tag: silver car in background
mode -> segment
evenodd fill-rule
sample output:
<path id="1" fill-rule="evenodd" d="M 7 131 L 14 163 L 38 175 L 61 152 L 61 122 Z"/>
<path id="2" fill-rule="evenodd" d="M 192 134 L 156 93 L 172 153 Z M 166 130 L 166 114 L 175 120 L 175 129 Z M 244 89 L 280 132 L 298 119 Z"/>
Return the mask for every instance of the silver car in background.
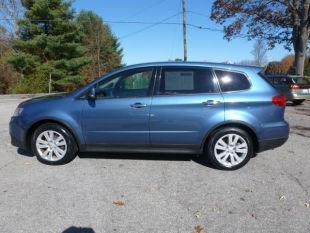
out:
<path id="1" fill-rule="evenodd" d="M 305 78 L 300 76 L 286 75 L 268 75 L 266 76 L 268 80 L 281 94 L 285 95 L 286 99 L 291 102 L 295 105 L 298 105 L 305 101 L 306 99 L 310 99 L 310 81 Z"/>

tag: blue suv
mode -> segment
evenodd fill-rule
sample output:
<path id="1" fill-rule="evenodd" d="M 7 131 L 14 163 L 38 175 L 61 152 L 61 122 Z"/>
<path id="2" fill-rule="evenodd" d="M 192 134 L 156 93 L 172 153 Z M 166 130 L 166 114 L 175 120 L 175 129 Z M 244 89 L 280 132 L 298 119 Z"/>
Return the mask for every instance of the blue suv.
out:
<path id="1" fill-rule="evenodd" d="M 218 168 L 222 169 L 231 170 L 239 168 L 246 164 L 255 153 L 280 146 L 288 139 L 289 127 L 284 118 L 286 100 L 268 82 L 260 72 L 261 68 L 226 64 L 188 62 L 184 63 L 149 63 L 123 67 L 108 74 L 73 92 L 63 95 L 46 96 L 25 101 L 18 106 L 10 122 L 10 132 L 12 144 L 23 149 L 30 149 L 42 163 L 53 165 L 63 164 L 72 160 L 78 152 L 102 151 L 109 152 L 136 152 L 181 153 L 199 154 Z"/>

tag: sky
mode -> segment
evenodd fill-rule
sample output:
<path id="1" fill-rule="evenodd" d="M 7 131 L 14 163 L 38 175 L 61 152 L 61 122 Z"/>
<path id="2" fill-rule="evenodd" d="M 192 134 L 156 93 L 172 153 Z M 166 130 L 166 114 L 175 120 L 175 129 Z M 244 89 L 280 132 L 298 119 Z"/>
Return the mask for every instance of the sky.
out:
<path id="1" fill-rule="evenodd" d="M 182 25 L 170 24 L 172 25 L 157 25 L 137 33 L 136 32 L 151 25 L 135 24 L 126 24 L 108 23 L 116 37 L 120 39 L 121 46 L 123 49 L 123 62 L 127 65 L 146 62 L 174 60 L 176 58 L 183 58 L 183 48 Z M 84 10 L 92 10 L 106 21 L 128 21 L 151 22 L 158 22 L 171 17 L 167 22 L 172 23 L 182 23 L 182 17 L 181 13 L 182 9 L 181 0 L 75 0 L 73 6 L 77 12 Z M 253 59 L 252 51 L 254 41 L 248 41 L 247 39 L 237 38 L 229 42 L 223 38 L 223 33 L 189 27 L 187 27 L 188 53 L 188 61 L 195 61 L 222 62 L 237 62 L 243 60 L 249 60 Z M 187 22 L 199 26 L 222 29 L 222 26 L 214 23 L 208 17 L 211 12 L 212 0 L 187 0 L 186 4 L 187 10 Z M 267 54 L 268 61 L 279 60 L 289 53 L 282 45 L 278 45 Z"/>

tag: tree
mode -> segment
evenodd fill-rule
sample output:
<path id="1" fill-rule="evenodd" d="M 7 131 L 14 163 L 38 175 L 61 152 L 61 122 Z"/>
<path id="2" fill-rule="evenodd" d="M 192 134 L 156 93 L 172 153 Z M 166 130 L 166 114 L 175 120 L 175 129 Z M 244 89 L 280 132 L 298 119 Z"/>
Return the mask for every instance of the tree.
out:
<path id="1" fill-rule="evenodd" d="M 290 49 L 293 47 L 295 54 L 294 70 L 296 74 L 302 75 L 304 70 L 304 65 L 306 54 L 307 45 L 309 37 L 309 10 L 310 0 L 250 0 L 246 1 L 234 0 L 215 0 L 212 7 L 211 19 L 218 23 L 224 25 L 224 29 L 225 37 L 229 40 L 237 36 L 241 36 L 250 39 L 258 38 L 266 40 L 268 43 L 269 48 L 273 48 L 277 42 L 285 45 L 285 48 Z"/>
<path id="2" fill-rule="evenodd" d="M 23 81 L 25 85 L 28 85 L 28 91 L 33 92 L 34 90 L 45 92 L 48 88 L 48 79 L 50 73 L 52 76 L 54 90 L 59 91 L 69 90 L 79 85 L 82 79 L 80 72 L 81 68 L 90 62 L 85 53 L 85 49 L 82 43 L 84 35 L 78 24 L 74 19 L 74 13 L 71 7 L 71 3 L 63 0 L 23 0 L 22 3 L 26 10 L 25 17 L 18 22 L 20 38 L 15 40 L 13 48 L 15 49 L 9 60 L 18 72 L 24 75 L 25 79 Z"/>
<path id="3" fill-rule="evenodd" d="M 310 57 L 306 57 L 305 63 L 304 76 L 307 76 L 309 79 L 310 75 Z"/>
<path id="4" fill-rule="evenodd" d="M 281 69 L 281 65 L 280 62 L 276 61 L 271 61 L 273 62 L 270 62 L 267 66 L 265 70 L 265 74 L 277 75 L 282 74 L 287 74 Z"/>
<path id="5" fill-rule="evenodd" d="M 260 66 L 264 66 L 267 62 L 267 56 L 266 58 L 267 53 L 267 49 L 268 50 L 263 40 L 262 39 L 257 39 L 254 45 L 254 48 L 251 53 L 254 57 L 254 62 L 253 60 L 254 65 Z"/>
<path id="6" fill-rule="evenodd" d="M 234 63 L 237 64 L 249 66 L 255 66 L 256 64 L 256 62 L 252 60 L 242 60 L 239 62 Z"/>
<path id="7" fill-rule="evenodd" d="M 265 71 L 266 74 L 291 74 L 293 73 L 292 68 L 293 70 L 294 59 L 294 55 L 287 55 L 279 61 L 274 61 L 269 63 Z"/>
<path id="8" fill-rule="evenodd" d="M 293 72 L 294 60 L 294 55 L 289 55 L 285 56 L 280 62 L 281 66 L 281 70 L 282 69 L 284 73 L 288 74 L 289 73 L 295 73 Z"/>
<path id="9" fill-rule="evenodd" d="M 23 12 L 23 8 L 20 0 L 0 0 L 0 12 L 1 24 L 0 28 L 5 29 L 6 35 L 12 38 L 16 36 L 17 28 L 17 24 L 18 20 L 22 17 Z"/>
<path id="10" fill-rule="evenodd" d="M 77 18 L 78 25 L 81 25 L 82 31 L 88 36 L 84 38 L 83 43 L 87 50 L 87 54 L 91 59 L 91 63 L 82 70 L 86 77 L 86 81 L 90 81 L 118 67 L 122 66 L 122 50 L 119 43 L 117 38 L 113 35 L 109 26 L 103 23 L 102 18 L 90 11 L 81 11 Z"/>
<path id="11" fill-rule="evenodd" d="M 17 83 L 20 78 L 20 75 L 14 71 L 13 67 L 7 62 L 7 57 L 11 51 L 11 42 L 8 38 L 4 39 L 5 38 L 0 38 L 0 94 L 7 94 L 13 90 Z"/>

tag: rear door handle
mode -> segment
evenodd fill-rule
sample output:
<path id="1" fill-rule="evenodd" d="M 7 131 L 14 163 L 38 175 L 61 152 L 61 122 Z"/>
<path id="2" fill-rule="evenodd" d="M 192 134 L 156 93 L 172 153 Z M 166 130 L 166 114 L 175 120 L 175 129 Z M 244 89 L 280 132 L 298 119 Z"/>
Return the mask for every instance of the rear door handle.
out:
<path id="1" fill-rule="evenodd" d="M 146 104 L 138 103 L 133 103 L 135 104 L 131 104 L 130 107 L 133 108 L 143 108 L 147 106 Z"/>
<path id="2" fill-rule="evenodd" d="M 208 100 L 204 102 L 202 102 L 203 105 L 208 106 L 212 106 L 216 105 L 220 103 L 220 101 L 212 100 Z"/>

